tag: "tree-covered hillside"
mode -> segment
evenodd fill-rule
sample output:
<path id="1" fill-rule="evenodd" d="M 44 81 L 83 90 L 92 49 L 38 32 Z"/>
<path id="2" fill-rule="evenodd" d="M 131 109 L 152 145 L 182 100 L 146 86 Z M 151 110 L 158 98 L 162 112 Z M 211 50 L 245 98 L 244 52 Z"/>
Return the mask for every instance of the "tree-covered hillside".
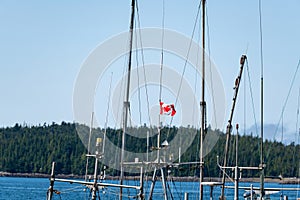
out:
<path id="1" fill-rule="evenodd" d="M 83 175 L 85 172 L 86 155 L 87 151 L 79 137 L 74 123 L 67 123 L 63 122 L 60 124 L 52 123 L 51 125 L 31 126 L 17 124 L 13 127 L 0 128 L 0 171 L 16 173 L 50 173 L 51 164 L 54 160 L 57 163 L 56 168 L 57 173 Z M 264 144 L 265 151 L 266 171 L 266 176 L 275 176 L 294 177 L 298 175 L 300 156 L 300 146 L 293 143 L 288 145 L 281 144 L 283 143 L 266 141 Z M 239 136 L 239 166 L 258 166 L 260 162 L 259 152 L 260 148 L 259 138 L 248 135 Z M 214 147 L 205 158 L 205 176 L 214 177 L 220 177 L 220 172 L 217 166 L 217 155 L 220 155 L 220 160 L 222 160 L 225 143 L 225 135 L 218 131 L 208 130 L 208 134 L 215 134 L 219 135 L 219 139 Z M 197 133 L 186 152 L 181 156 L 181 162 L 194 161 L 199 161 L 199 137 Z M 133 152 L 146 152 L 147 147 L 145 138 L 126 137 L 126 149 Z M 173 127 L 162 129 L 162 142 L 166 139 L 170 141 L 180 132 L 188 133 L 197 131 L 192 128 Z M 174 176 L 199 176 L 199 170 L 196 165 L 182 165 L 173 170 Z M 121 130 L 107 129 L 106 133 L 109 140 L 117 146 L 121 146 Z M 232 147 L 229 156 L 230 160 L 228 165 L 235 165 L 235 151 L 233 151 L 234 137 L 232 137 Z M 257 171 L 243 171 L 243 177 L 259 175 Z M 149 128 L 145 127 L 138 127 L 133 129 L 140 134 L 145 134 Z M 150 142 L 150 146 L 155 146 L 157 138 L 153 136 Z M 108 172 L 112 175 L 118 175 L 118 172 L 108 168 Z M 111 158 L 111 162 L 118 162 L 119 158 L 115 152 L 116 158 Z M 87 126 L 79 125 L 88 134 L 89 130 Z M 100 133 L 104 130 L 98 129 L 94 131 Z M 182 143 L 187 138 L 182 137 Z M 150 151 L 155 149 L 151 148 Z"/>

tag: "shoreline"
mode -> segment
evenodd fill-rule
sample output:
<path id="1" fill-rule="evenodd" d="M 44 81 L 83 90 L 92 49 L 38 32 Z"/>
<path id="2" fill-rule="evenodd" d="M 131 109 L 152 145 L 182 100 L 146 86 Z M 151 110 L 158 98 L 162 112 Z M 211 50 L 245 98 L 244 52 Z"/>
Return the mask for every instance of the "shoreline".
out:
<path id="1" fill-rule="evenodd" d="M 4 172 L 0 172 L 0 177 L 14 177 L 35 178 L 50 178 L 50 174 L 34 173 L 16 173 Z M 267 178 L 269 177 L 265 178 L 265 182 L 271 183 L 288 184 L 299 184 L 300 182 L 300 178 L 294 178 L 296 177 L 288 178 L 283 178 L 281 179 L 277 177 Z M 64 174 L 58 174 L 54 177 L 58 178 L 71 179 L 84 179 L 84 175 Z M 172 177 L 172 180 L 176 181 L 191 182 L 195 182 L 199 181 L 199 177 Z M 259 177 L 255 177 L 253 178 L 242 178 L 241 177 L 240 182 L 260 182 L 260 178 Z M 221 182 L 221 178 L 215 177 L 216 178 L 213 177 L 209 178 L 204 178 L 204 181 L 215 182 Z M 139 180 L 140 176 L 128 176 L 124 178 L 127 180 Z M 106 176 L 107 181 L 108 180 L 119 180 L 119 176 Z M 149 180 L 153 177 L 149 176 L 148 178 Z"/>

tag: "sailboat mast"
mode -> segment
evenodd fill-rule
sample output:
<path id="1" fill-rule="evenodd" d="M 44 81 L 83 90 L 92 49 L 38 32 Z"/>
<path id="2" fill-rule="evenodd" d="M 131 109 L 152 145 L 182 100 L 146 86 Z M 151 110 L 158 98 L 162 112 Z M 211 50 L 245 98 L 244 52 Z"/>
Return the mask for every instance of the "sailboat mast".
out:
<path id="1" fill-rule="evenodd" d="M 127 126 L 128 117 L 128 113 L 130 105 L 129 100 L 130 77 L 131 73 L 131 66 L 132 54 L 133 34 L 134 20 L 135 4 L 135 0 L 132 0 L 131 5 L 131 11 L 130 30 L 129 53 L 128 65 L 127 78 L 127 83 L 126 96 L 123 107 L 123 125 L 122 140 L 121 159 L 120 163 L 121 167 L 120 176 L 120 185 L 124 184 L 123 183 L 124 173 L 124 168 L 123 163 L 124 159 L 125 143 L 125 138 Z M 120 200 L 122 199 L 122 186 L 120 189 Z"/>
<path id="2" fill-rule="evenodd" d="M 223 170 L 222 183 L 222 187 L 220 199 L 225 199 L 224 193 L 225 191 L 225 183 L 226 179 L 225 174 L 225 170 L 227 166 L 228 154 L 229 152 L 230 140 L 232 128 L 232 124 L 233 116 L 236 104 L 239 88 L 241 81 L 242 76 L 245 62 L 247 58 L 246 55 L 242 55 L 241 59 L 240 60 L 240 69 L 239 74 L 235 81 L 234 93 L 232 105 L 230 115 L 226 129 L 226 140 L 224 153 Z"/>
<path id="3" fill-rule="evenodd" d="M 261 133 L 260 150 L 260 165 L 261 169 L 260 180 L 260 191 L 261 195 L 260 196 L 260 200 L 262 200 L 265 193 L 264 190 L 264 158 L 264 149 L 263 145 L 264 135 L 263 130 L 264 132 L 263 125 L 263 75 L 261 78 Z"/>
<path id="4" fill-rule="evenodd" d="M 259 16 L 260 34 L 260 48 L 261 74 L 261 131 L 260 158 L 260 165 L 261 169 L 260 180 L 260 200 L 262 200 L 265 194 L 264 187 L 264 165 L 264 150 L 263 145 L 264 135 L 263 130 L 264 132 L 263 125 L 263 105 L 264 101 L 263 94 L 263 68 L 264 70 L 263 63 L 263 42 L 262 27 L 262 23 L 261 0 L 259 0 Z"/>
<path id="5" fill-rule="evenodd" d="M 202 0 L 202 98 L 200 103 L 201 111 L 201 124 L 200 143 L 200 196 L 200 200 L 204 199 L 203 198 L 203 185 L 202 185 L 204 174 L 204 169 L 203 150 L 203 139 L 206 129 L 206 123 L 205 125 L 206 119 L 206 111 L 205 92 L 205 6 L 206 0 Z"/>

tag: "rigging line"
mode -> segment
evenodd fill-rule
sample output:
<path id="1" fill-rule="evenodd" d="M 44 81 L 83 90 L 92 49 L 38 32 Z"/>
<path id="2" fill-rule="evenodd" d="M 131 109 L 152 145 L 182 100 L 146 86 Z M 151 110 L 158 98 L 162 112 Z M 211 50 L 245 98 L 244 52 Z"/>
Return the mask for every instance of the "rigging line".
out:
<path id="1" fill-rule="evenodd" d="M 196 14 L 194 26 L 192 32 L 192 34 L 189 45 L 186 57 L 183 70 L 182 72 L 180 81 L 179 86 L 177 93 L 175 104 L 175 108 L 176 107 L 178 100 L 181 89 L 182 84 L 183 80 L 183 76 L 184 76 L 187 65 L 189 55 L 193 40 L 197 24 L 198 24 L 198 19 L 200 14 L 201 8 L 201 6 L 202 0 L 200 0 L 200 2 L 198 8 L 197 14 Z M 171 126 L 173 121 L 173 117 L 172 116 L 169 124 L 170 128 Z"/>
<path id="2" fill-rule="evenodd" d="M 140 19 L 138 5 L 138 1 L 136 1 L 137 18 L 138 25 L 139 31 L 139 35 L 141 50 L 142 63 L 144 76 L 145 88 L 146 98 L 147 102 L 147 106 L 148 118 L 150 126 L 150 135 L 152 131 L 151 130 L 152 124 L 150 114 L 150 107 L 148 91 L 148 86 L 146 76 L 145 63 L 144 56 L 143 45 L 142 41 L 141 32 Z"/>
<path id="3" fill-rule="evenodd" d="M 148 119 L 149 121 L 150 127 L 152 127 L 152 124 L 150 114 L 150 107 L 148 91 L 148 87 L 146 75 L 145 62 L 144 52 L 143 47 L 142 36 L 141 29 L 140 16 L 138 6 L 138 1 L 136 1 L 137 18 L 138 26 L 139 30 L 139 34 L 141 49 L 142 62 L 144 75 L 145 86 L 145 90 L 147 102 Z"/>
<path id="4" fill-rule="evenodd" d="M 245 80 L 244 83 L 244 114 L 243 118 L 244 122 L 243 125 L 244 129 L 243 127 L 244 131 L 244 136 L 246 133 L 246 122 L 247 124 L 246 119 L 247 107 L 246 109 L 247 101 L 247 95 L 246 91 L 247 85 L 247 76 L 243 79 Z M 248 62 L 246 62 L 246 69 L 248 72 Z M 250 82 L 249 78 L 248 81 Z M 247 55 L 246 53 L 245 55 Z M 249 77 L 249 74 L 248 75 Z"/>
<path id="5" fill-rule="evenodd" d="M 179 192 L 178 191 L 173 179 L 171 175 L 170 182 L 174 184 L 173 185 L 178 197 L 179 197 L 179 200 L 181 200 L 181 197 Z M 174 200 L 174 197 L 172 193 L 172 188 L 171 188 L 169 183 L 167 180 L 166 182 L 168 190 L 169 188 L 171 199 Z"/>
<path id="6" fill-rule="evenodd" d="M 162 94 L 162 89 L 163 73 L 164 55 L 164 44 L 165 26 L 165 0 L 163 0 L 162 3 L 162 30 L 161 47 L 161 55 L 160 72 L 160 82 L 159 89 L 160 87 L 159 96 L 159 103 L 161 102 Z M 167 140 L 170 134 L 170 128 L 169 128 L 167 132 L 166 140 Z M 159 122 L 158 127 L 160 127 L 160 114 L 159 117 Z M 170 123 L 170 127 L 171 125 L 173 118 L 172 116 Z M 175 104 L 176 106 L 176 103 Z"/>
<path id="7" fill-rule="evenodd" d="M 215 123 L 217 129 L 217 120 L 215 99 L 213 83 L 212 70 L 212 65 L 210 57 L 211 56 L 210 39 L 209 29 L 209 25 L 208 10 L 207 3 L 205 4 L 206 8 L 206 16 L 207 32 L 208 46 L 209 60 L 210 77 L 211 91 L 213 108 L 214 119 L 214 123 Z M 203 50 L 204 52 L 204 49 Z"/>
<path id="8" fill-rule="evenodd" d="M 198 76 L 197 69 L 199 65 L 199 56 L 198 56 L 200 51 L 200 47 L 201 46 L 197 45 L 197 53 L 196 62 L 195 75 L 194 90 L 196 94 L 198 86 L 198 85 L 197 81 L 198 83 Z M 201 28 L 199 25 L 198 35 L 199 33 L 197 43 L 198 44 L 200 43 L 201 33 Z M 193 121 L 195 120 L 195 110 L 197 109 L 193 109 L 193 113 L 192 114 L 193 120 L 192 120 L 195 124 L 197 123 Z M 198 106 L 199 105 L 195 106 L 197 102 L 196 98 L 194 98 L 193 103 L 193 107 L 197 108 Z M 198 121 L 196 122 L 198 123 L 200 122 Z M 198 127 L 197 125 L 196 127 Z"/>
<path id="9" fill-rule="evenodd" d="M 247 76 L 245 77 L 244 86 L 244 114 L 243 119 L 244 117 L 243 121 L 244 119 L 244 125 L 243 123 L 244 129 L 243 127 L 244 131 L 244 134 L 246 134 L 246 123 L 247 125 L 246 119 L 247 107 L 246 109 L 247 101 L 247 97 L 246 97 L 247 95 L 246 90 L 247 86 L 247 82 L 246 78 Z M 247 55 L 249 44 L 249 43 L 248 41 L 244 55 Z M 248 61 L 246 65 L 246 69 L 248 65 Z M 250 81 L 249 79 L 248 81 Z M 247 62 L 247 59 L 246 60 Z"/>
<path id="10" fill-rule="evenodd" d="M 138 71 L 139 67 L 139 64 L 138 51 L 135 51 L 136 55 L 136 61 L 137 69 L 136 67 L 137 74 L 138 90 L 138 99 L 139 115 L 139 123 L 141 126 L 142 122 L 142 118 L 141 113 L 142 115 L 141 102 L 141 97 L 140 84 L 139 69 Z M 136 49 L 138 49 L 138 41 L 136 38 L 135 41 Z M 137 32 L 136 25 L 137 23 L 135 23 L 135 32 L 137 36 Z"/>
<path id="11" fill-rule="evenodd" d="M 98 200 L 100 200 L 100 193 L 98 189 Z"/>
<path id="12" fill-rule="evenodd" d="M 176 98 L 175 105 L 177 104 L 179 96 L 180 93 L 183 80 L 183 77 L 185 73 L 187 65 L 188 59 L 194 36 L 197 24 L 198 24 L 198 19 L 200 14 L 201 6 L 201 2 L 203 1 L 200 1 L 200 5 L 199 3 L 197 14 L 195 20 L 194 26 L 192 31 L 192 35 L 190 41 L 187 53 L 185 61 L 184 66 L 181 77 L 179 86 Z"/>
<path id="13" fill-rule="evenodd" d="M 116 116 L 115 125 L 114 129 L 117 129 L 118 126 L 120 127 L 122 127 L 122 120 L 123 116 L 121 111 L 120 113 L 120 107 L 123 106 L 121 99 L 124 99 L 125 95 L 125 78 L 123 77 L 121 77 L 122 81 L 121 82 L 121 91 L 123 91 L 124 92 L 119 92 L 118 101 L 119 103 L 117 105 L 117 112 Z M 128 60 L 126 56 L 125 55 L 123 66 L 123 70 L 122 74 L 125 74 L 126 68 L 126 64 L 127 66 Z M 117 144 L 119 144 L 121 142 L 122 138 L 122 132 L 117 133 Z M 119 158 L 119 154 L 116 150 L 115 154 L 115 158 L 114 156 L 115 163 L 117 163 Z M 127 46 L 129 46 L 129 37 L 127 41 Z M 118 121 L 120 124 L 118 125 Z"/>
<path id="14" fill-rule="evenodd" d="M 123 106 L 121 99 L 124 99 L 125 95 L 125 76 L 120 78 L 122 79 L 121 83 L 121 91 L 122 91 L 124 92 L 119 92 L 118 101 L 119 102 L 117 106 L 117 115 L 116 113 L 117 118 L 115 122 L 115 129 L 116 129 L 118 121 L 120 122 L 119 127 L 122 127 L 122 112 L 120 112 L 120 106 Z M 122 75 L 126 74 L 125 73 L 128 62 L 127 56 L 124 56 L 123 70 Z M 127 41 L 127 46 L 129 46 L 129 37 Z M 123 97 L 122 95 L 123 93 Z M 121 117 L 121 121 L 120 119 Z"/>
<path id="15" fill-rule="evenodd" d="M 198 80 L 198 76 L 197 69 L 199 65 L 199 56 L 198 56 L 200 51 L 200 47 L 201 46 L 197 45 L 197 52 L 195 74 L 194 90 L 195 94 L 197 92 Z M 192 121 L 195 125 L 195 131 L 197 136 L 201 135 L 199 134 L 197 134 L 197 127 L 198 129 L 200 125 L 199 120 L 197 121 L 194 120 L 197 119 L 195 115 L 196 114 L 195 111 L 197 109 L 193 109 L 192 117 Z M 198 37 L 197 44 L 201 43 L 200 42 L 201 36 L 201 26 L 199 26 L 198 33 Z M 197 108 L 198 107 L 196 98 L 193 98 L 193 107 Z M 197 146 L 201 145 L 200 144 L 200 137 L 197 137 Z M 196 152 L 195 150 L 195 155 L 198 155 L 199 155 L 199 148 L 197 148 Z M 196 170 L 194 167 L 194 177 L 196 174 Z M 197 156 L 195 160 L 198 161 L 198 158 L 201 159 Z M 191 167 L 189 164 L 189 172 Z"/>
<path id="16" fill-rule="evenodd" d="M 104 128 L 104 132 L 103 145 L 103 150 L 102 150 L 104 154 L 105 146 L 105 142 L 107 130 L 108 119 L 110 106 L 111 90 L 112 81 L 113 73 L 114 72 L 111 72 L 111 76 L 109 90 L 108 102 L 106 103 L 108 103 L 106 112 L 106 116 Z"/>
<path id="17" fill-rule="evenodd" d="M 283 114 L 285 110 L 289 97 L 291 93 L 292 88 L 294 84 L 294 82 L 296 78 L 297 74 L 300 64 L 300 59 L 299 59 L 296 69 L 296 70 L 293 77 L 288 93 L 284 103 L 284 106 L 283 106 L 279 120 L 277 124 L 274 136 L 274 140 L 275 138 L 275 137 L 279 128 L 280 122 L 282 120 L 283 116 Z"/>
<path id="18" fill-rule="evenodd" d="M 165 1 L 163 0 L 162 3 L 162 30 L 161 47 L 161 55 L 160 72 L 160 83 L 159 88 L 160 86 L 159 93 L 159 102 L 161 102 L 162 92 L 162 80 L 163 70 L 163 66 L 164 50 L 164 35 L 165 29 L 164 25 L 165 21 Z"/>
<path id="19" fill-rule="evenodd" d="M 173 197 L 171 189 L 169 184 L 167 180 L 166 182 L 167 188 L 170 192 L 171 199 L 174 200 L 174 197 Z"/>
<path id="20" fill-rule="evenodd" d="M 248 59 L 246 59 L 246 66 L 248 78 L 249 84 L 249 86 L 251 101 L 253 113 L 253 116 L 255 124 L 255 127 L 256 133 L 258 136 L 258 128 L 255 109 L 254 100 L 252 86 L 250 74 L 249 69 Z"/>
<path id="21" fill-rule="evenodd" d="M 148 91 L 148 87 L 146 75 L 145 63 L 145 59 L 143 47 L 142 36 L 141 28 L 140 15 L 139 10 L 138 1 L 136 1 L 136 6 L 137 20 L 137 24 L 139 32 L 139 39 L 141 52 L 142 62 L 143 69 L 144 75 L 145 89 L 147 104 L 148 119 L 149 121 L 150 127 L 152 127 L 151 119 L 150 114 L 150 107 Z"/>

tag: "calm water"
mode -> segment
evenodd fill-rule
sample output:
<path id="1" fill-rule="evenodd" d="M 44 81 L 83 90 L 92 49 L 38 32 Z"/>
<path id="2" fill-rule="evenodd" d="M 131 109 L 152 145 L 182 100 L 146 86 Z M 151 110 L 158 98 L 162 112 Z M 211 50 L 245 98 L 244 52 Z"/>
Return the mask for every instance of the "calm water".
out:
<path id="1" fill-rule="evenodd" d="M 46 199 L 46 193 L 49 186 L 49 180 L 44 178 L 22 178 L 4 177 L 0 177 L 0 200 L 17 199 L 17 200 L 36 199 L 34 200 Z M 83 186 L 76 184 L 63 183 L 55 182 L 54 188 L 62 193 L 60 195 L 54 194 L 53 199 L 70 200 L 74 200 L 91 199 L 90 193 Z M 180 191 L 188 192 L 190 199 L 198 199 L 198 188 L 199 187 L 198 183 L 190 182 L 168 182 L 168 190 L 172 191 L 172 198 L 170 195 L 168 199 L 183 199 L 184 194 Z M 111 200 L 118 199 L 118 193 L 120 191 L 116 188 L 106 188 L 99 191 L 100 199 L 106 199 Z M 280 199 L 280 195 L 288 195 L 289 200 L 293 199 L 300 198 L 300 192 L 292 191 L 283 191 L 271 196 L 271 199 Z M 155 189 L 154 199 L 163 199 L 162 190 L 162 186 L 160 182 L 157 182 Z M 266 187 L 274 187 L 279 188 L 286 187 L 299 188 L 299 185 L 282 185 L 274 183 L 266 183 Z M 132 199 L 138 192 L 132 190 L 124 189 L 124 193 L 131 198 L 125 198 L 126 199 Z M 214 187 L 214 199 L 217 199 L 220 194 L 220 187 Z M 205 199 L 209 199 L 209 194 L 210 188 L 205 186 L 204 189 Z M 227 190 L 226 195 L 227 199 L 233 199 L 233 190 Z M 149 193 L 150 182 L 145 182 L 146 195 Z M 240 199 L 243 199 L 244 190 L 240 189 Z M 240 183 L 240 186 L 250 186 L 250 183 Z M 138 182 L 131 181 L 124 184 L 138 184 Z M 253 186 L 259 186 L 259 183 L 253 183 Z M 118 183 L 115 181 L 111 181 L 111 183 Z"/>

